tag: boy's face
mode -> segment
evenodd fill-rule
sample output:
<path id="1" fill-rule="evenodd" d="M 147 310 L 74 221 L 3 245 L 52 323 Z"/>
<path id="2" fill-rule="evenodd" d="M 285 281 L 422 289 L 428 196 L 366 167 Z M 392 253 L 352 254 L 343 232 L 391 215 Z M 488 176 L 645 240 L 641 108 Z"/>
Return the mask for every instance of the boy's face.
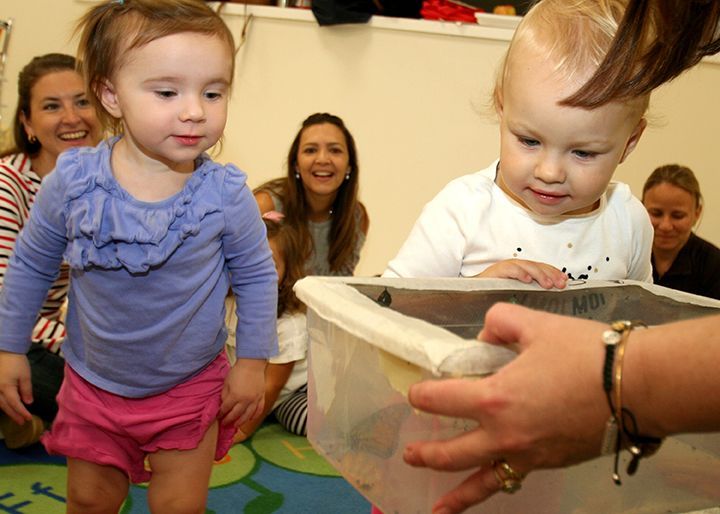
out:
<path id="1" fill-rule="evenodd" d="M 500 160 L 497 184 L 510 196 L 530 211 L 543 215 L 582 214 L 595 209 L 616 168 L 634 148 L 646 124 L 638 109 L 619 103 L 611 103 L 592 110 L 562 106 L 557 104 L 576 90 L 579 84 L 565 80 L 553 73 L 553 64 L 545 61 L 531 50 L 525 48 L 510 55 L 509 67 L 498 112 L 500 120 L 501 142 Z"/>
<path id="2" fill-rule="evenodd" d="M 158 162 L 177 171 L 193 170 L 196 156 L 214 145 L 220 138 L 225 127 L 233 57 L 227 43 L 219 37 L 185 32 L 162 37 L 126 53 L 112 78 L 102 89 L 101 101 L 110 114 L 122 119 L 125 135 L 119 143 L 125 145 L 140 163 Z"/>

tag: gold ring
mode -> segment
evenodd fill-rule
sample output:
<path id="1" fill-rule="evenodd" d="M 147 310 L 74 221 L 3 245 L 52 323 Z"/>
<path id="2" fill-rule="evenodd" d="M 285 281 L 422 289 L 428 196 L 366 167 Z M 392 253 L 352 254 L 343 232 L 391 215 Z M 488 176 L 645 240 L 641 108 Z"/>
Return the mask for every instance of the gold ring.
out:
<path id="1" fill-rule="evenodd" d="M 504 460 L 500 460 L 496 461 L 492 461 L 491 465 L 495 475 L 500 484 L 502 491 L 511 495 L 521 489 L 522 481 L 525 477 L 525 475 L 516 471 Z"/>

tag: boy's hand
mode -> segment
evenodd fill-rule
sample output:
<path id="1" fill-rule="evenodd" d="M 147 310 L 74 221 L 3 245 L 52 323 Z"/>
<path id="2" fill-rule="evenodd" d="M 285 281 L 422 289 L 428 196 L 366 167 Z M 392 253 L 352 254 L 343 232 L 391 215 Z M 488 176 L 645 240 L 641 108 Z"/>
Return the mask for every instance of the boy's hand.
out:
<path id="1" fill-rule="evenodd" d="M 537 282 L 542 288 L 549 289 L 555 287 L 562 290 L 566 285 L 568 278 L 565 273 L 551 265 L 540 262 L 518 259 L 507 259 L 509 260 L 500 261 L 492 265 L 475 277 L 490 278 L 507 278 L 516 279 L 524 283 Z"/>
<path id="2" fill-rule="evenodd" d="M 31 420 L 32 416 L 23 404 L 29 404 L 33 402 L 30 367 L 26 355 L 8 352 L 0 351 L 0 409 L 6 413 L 12 420 L 19 424 L 23 424 L 27 420 Z"/>
<path id="3" fill-rule="evenodd" d="M 231 369 L 226 378 L 222 393 L 222 402 L 219 416 L 223 424 L 230 425 L 237 427 L 261 415 L 264 407 L 265 379 L 265 368 L 268 361 L 255 359 L 238 359 Z"/>

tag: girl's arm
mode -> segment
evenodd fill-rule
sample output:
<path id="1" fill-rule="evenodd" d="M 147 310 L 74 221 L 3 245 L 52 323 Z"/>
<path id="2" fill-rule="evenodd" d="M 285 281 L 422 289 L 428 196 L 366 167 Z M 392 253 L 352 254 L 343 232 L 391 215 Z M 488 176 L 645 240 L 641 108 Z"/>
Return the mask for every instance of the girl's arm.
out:
<path id="1" fill-rule="evenodd" d="M 4 183 L 5 187 L 0 187 L 0 208 L 2 212 L 0 216 L 0 290 L 2 290 L 6 271 L 19 233 L 23 227 L 27 212 L 23 216 L 22 206 L 25 205 L 25 200 L 21 195 L 16 193 L 26 188 L 21 178 L 21 172 L 5 164 L 0 164 L 0 182 Z M 65 326 L 60 320 L 40 316 L 33 331 L 32 342 L 41 344 L 55 352 L 59 351 L 60 343 L 65 336 Z M 53 300 L 58 306 L 62 303 L 67 292 L 67 276 L 61 292 L 56 292 Z"/>
<path id="2" fill-rule="evenodd" d="M 244 440 L 251 436 L 273 409 L 275 403 L 280 393 L 287 382 L 292 372 L 295 361 L 281 364 L 275 364 L 269 363 L 265 371 L 265 384 L 264 407 L 260 416 L 241 425 L 238 430 L 238 434 L 235 440 L 239 442 Z"/>
<path id="3" fill-rule="evenodd" d="M 276 312 L 277 308 L 277 274 L 266 236 L 265 227 L 259 215 L 258 206 L 246 183 L 246 175 L 233 166 L 228 164 L 223 193 L 223 210 L 225 218 L 225 229 L 222 236 L 223 250 L 235 303 L 237 319 L 236 338 L 236 353 L 238 358 L 226 379 L 222 396 L 221 418 L 224 423 L 238 426 L 260 415 L 264 405 L 264 373 L 268 358 L 277 354 Z"/>
<path id="4" fill-rule="evenodd" d="M 223 193 L 223 209 L 225 220 L 225 229 L 222 236 L 223 250 L 231 287 L 235 300 L 235 305 L 238 322 L 236 333 L 236 351 L 238 358 L 266 360 L 277 353 L 276 313 L 277 309 L 277 272 L 267 240 L 265 226 L 259 214 L 258 206 L 245 181 L 245 174 L 228 164 Z"/>
<path id="5" fill-rule="evenodd" d="M 409 464 L 443 470 L 477 469 L 465 482 L 441 498 L 435 507 L 447 507 L 447 512 L 459 512 L 497 492 L 499 485 L 489 462 L 503 458 L 517 471 L 524 473 L 543 468 L 563 467 L 599 456 L 605 425 L 611 415 L 602 386 L 602 370 L 605 352 L 601 337 L 608 326 L 602 323 L 539 312 L 515 305 L 499 304 L 489 310 L 479 339 L 496 344 L 517 343 L 521 354 L 491 377 L 475 380 L 454 379 L 423 382 L 410 388 L 409 399 L 413 406 L 431 413 L 478 420 L 478 428 L 460 436 L 442 441 L 413 442 L 406 447 L 404 458 Z M 635 415 L 640 434 L 662 437 L 685 432 L 720 431 L 720 375 L 716 372 L 720 358 L 720 315 L 631 331 L 626 348 L 622 386 L 623 405 Z"/>
<path id="6" fill-rule="evenodd" d="M 0 292 L 0 349 L 16 353 L 26 353 L 30 345 L 31 335 L 37 321 L 37 317 L 50 288 L 56 279 L 67 244 L 66 231 L 63 209 L 63 201 L 65 188 L 61 171 L 56 171 L 46 177 L 30 212 L 30 216 L 15 241 L 13 252 L 3 278 L 2 290 Z"/>

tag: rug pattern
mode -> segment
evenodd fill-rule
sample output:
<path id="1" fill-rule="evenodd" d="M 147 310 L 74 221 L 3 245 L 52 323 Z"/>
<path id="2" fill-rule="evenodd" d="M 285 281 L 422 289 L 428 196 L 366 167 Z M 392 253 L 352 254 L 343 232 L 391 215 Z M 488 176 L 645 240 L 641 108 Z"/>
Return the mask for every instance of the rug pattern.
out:
<path id="1" fill-rule="evenodd" d="M 369 514 L 371 505 L 315 451 L 306 438 L 289 434 L 276 423 L 264 424 L 249 441 L 233 446 L 226 457 L 214 464 L 206 514 L 265 514 L 276 513 L 299 514 Z M 47 455 L 40 444 L 21 451 L 9 451 L 0 441 L 0 513 L 17 514 L 52 514 L 65 512 L 67 467 L 63 458 Z M 148 514 L 145 484 L 132 486 L 128 497 L 121 510 L 121 514 Z"/>

